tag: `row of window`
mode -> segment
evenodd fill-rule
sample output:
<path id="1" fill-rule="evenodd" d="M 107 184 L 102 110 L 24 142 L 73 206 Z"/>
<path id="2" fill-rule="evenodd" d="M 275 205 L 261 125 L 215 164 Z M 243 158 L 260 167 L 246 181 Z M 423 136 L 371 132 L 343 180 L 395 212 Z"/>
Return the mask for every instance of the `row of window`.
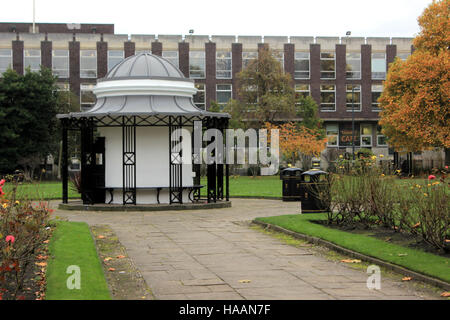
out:
<path id="1" fill-rule="evenodd" d="M 95 84 L 88 83 L 84 83 L 80 85 L 80 105 L 83 109 L 92 107 L 96 103 L 96 98 L 93 91 Z M 224 106 L 232 97 L 232 84 L 216 84 L 216 100 L 219 105 Z M 194 102 L 196 106 L 202 109 L 206 109 L 205 88 L 205 84 L 195 84 L 196 90 L 197 88 L 197 93 L 194 97 Z M 64 93 L 69 93 L 70 91 L 70 87 L 69 83 L 58 83 L 59 91 Z M 69 94 L 66 97 L 70 98 Z"/>
<path id="2" fill-rule="evenodd" d="M 336 111 L 335 86 L 333 85 L 321 85 L 321 98 L 320 111 Z M 347 111 L 352 111 L 352 105 L 355 111 L 361 111 L 361 93 L 359 85 L 347 85 L 346 92 L 346 105 Z M 232 97 L 232 84 L 216 84 L 216 100 L 218 104 L 224 106 Z M 94 84 L 81 84 L 80 89 L 80 102 L 83 107 L 88 107 L 95 103 L 95 97 L 92 92 Z M 194 97 L 194 102 L 196 106 L 204 110 L 206 106 L 205 84 L 198 83 L 194 85 L 197 89 L 197 93 Z M 382 91 L 382 85 L 372 85 L 372 111 L 380 111 L 378 99 Z M 309 84 L 296 84 L 295 89 L 296 95 L 305 97 L 310 95 L 310 88 Z M 62 91 L 68 91 L 69 89 L 67 82 L 59 85 Z"/>
<path id="3" fill-rule="evenodd" d="M 353 138 L 354 140 L 354 145 L 358 147 L 370 147 L 374 146 L 373 143 L 374 124 L 361 123 L 353 129 L 351 123 L 330 123 L 326 124 L 327 146 L 332 147 L 349 147 L 353 145 Z M 381 127 L 376 124 L 376 140 L 377 146 L 387 146 L 386 138 L 381 132 Z"/>
<path id="4" fill-rule="evenodd" d="M 97 50 L 80 50 L 80 78 L 97 78 Z M 69 50 L 52 50 L 52 67 L 54 74 L 61 78 L 69 78 Z M 189 55 L 189 72 L 190 78 L 205 79 L 206 73 L 205 51 L 191 51 Z M 216 54 L 216 79 L 232 79 L 232 56 L 230 51 L 218 51 Z M 296 52 L 294 58 L 294 79 L 310 79 L 310 56 L 309 52 Z M 336 73 L 336 61 L 334 52 L 321 52 L 320 57 L 320 75 L 321 79 L 335 79 Z M 361 79 L 361 53 L 346 53 L 346 79 Z M 385 79 L 386 73 L 386 54 L 377 52 L 372 54 L 371 59 L 371 65 L 372 79 Z M 30 67 L 33 72 L 39 70 L 41 62 L 41 51 L 38 49 L 24 49 L 24 68 Z M 4 72 L 12 64 L 12 51 L 9 49 L 0 49 L 0 73 Z M 108 71 L 124 59 L 124 50 L 108 50 Z M 179 63 L 178 51 L 163 51 L 162 56 L 178 67 Z M 256 59 L 259 52 L 242 52 L 242 65 L 245 69 L 252 59 Z M 274 57 L 279 61 L 283 70 L 284 68 L 284 52 L 274 52 Z M 409 53 L 401 53 L 397 55 L 402 59 L 406 59 Z M 137 50 L 136 54 L 146 52 L 151 53 L 151 51 L 143 50 Z"/>

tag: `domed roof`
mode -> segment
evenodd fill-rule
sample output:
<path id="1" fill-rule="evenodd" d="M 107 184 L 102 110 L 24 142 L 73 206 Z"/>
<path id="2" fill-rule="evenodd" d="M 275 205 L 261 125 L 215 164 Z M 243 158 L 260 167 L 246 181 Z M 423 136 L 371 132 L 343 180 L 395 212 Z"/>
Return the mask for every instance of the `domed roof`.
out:
<path id="1" fill-rule="evenodd" d="M 181 71 L 169 61 L 161 57 L 147 53 L 141 53 L 130 57 L 129 57 L 118 64 L 108 72 L 104 80 L 111 80 L 117 78 L 123 79 L 124 78 L 185 78 Z"/>

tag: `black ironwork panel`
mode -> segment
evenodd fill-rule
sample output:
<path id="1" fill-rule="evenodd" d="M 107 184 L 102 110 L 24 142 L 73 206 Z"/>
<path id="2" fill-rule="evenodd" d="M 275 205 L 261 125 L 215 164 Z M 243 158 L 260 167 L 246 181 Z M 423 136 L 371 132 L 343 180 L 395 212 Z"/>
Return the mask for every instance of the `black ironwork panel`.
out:
<path id="1" fill-rule="evenodd" d="M 182 136 L 180 135 L 178 139 L 173 136 L 174 131 L 178 129 L 182 129 L 182 121 L 181 117 L 169 117 L 169 143 L 170 147 L 169 152 L 169 200 L 170 204 L 175 203 L 183 203 L 182 194 L 183 189 L 182 186 Z"/>
<path id="2" fill-rule="evenodd" d="M 94 128 L 91 121 L 84 121 L 81 125 L 81 179 L 82 199 L 84 204 L 93 204 L 94 202 L 93 191 L 94 193 L 94 185 L 92 175 L 94 160 L 93 139 L 94 141 Z"/>
<path id="3" fill-rule="evenodd" d="M 123 160 L 123 204 L 136 204 L 136 128 L 135 123 L 136 119 L 132 116 L 133 117 L 123 117 L 122 122 L 122 138 Z"/>

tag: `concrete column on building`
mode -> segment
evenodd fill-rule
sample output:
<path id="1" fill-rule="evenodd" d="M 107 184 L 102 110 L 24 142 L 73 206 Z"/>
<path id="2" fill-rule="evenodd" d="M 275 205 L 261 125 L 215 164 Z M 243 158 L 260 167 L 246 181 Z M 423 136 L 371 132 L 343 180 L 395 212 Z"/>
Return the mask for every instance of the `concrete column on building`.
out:
<path id="1" fill-rule="evenodd" d="M 237 77 L 238 73 L 242 70 L 242 44 L 240 43 L 232 43 L 232 47 L 231 45 L 232 51 L 232 84 L 233 90 L 232 95 L 233 99 L 237 99 L 238 97 L 238 82 Z"/>
<path id="2" fill-rule="evenodd" d="M 397 54 L 397 46 L 395 45 L 386 45 L 386 68 L 387 72 L 389 69 L 389 65 L 394 61 Z"/>
<path id="3" fill-rule="evenodd" d="M 362 112 L 366 112 L 371 110 L 371 87 L 372 83 L 371 64 L 371 51 L 372 53 L 371 45 L 363 44 L 361 47 L 361 96 L 362 102 L 361 100 L 362 105 L 361 106 Z"/>
<path id="4" fill-rule="evenodd" d="M 97 78 L 101 78 L 105 77 L 108 71 L 108 43 L 103 41 L 102 37 L 101 41 L 97 42 L 96 47 L 97 45 Z"/>
<path id="5" fill-rule="evenodd" d="M 320 44 L 310 44 L 310 85 L 311 95 L 318 105 L 320 110 Z"/>
<path id="6" fill-rule="evenodd" d="M 45 67 L 50 69 L 51 71 L 52 67 L 52 42 L 46 39 L 45 41 L 41 41 L 41 64 Z"/>
<path id="7" fill-rule="evenodd" d="M 70 87 L 72 92 L 79 96 L 80 94 L 80 42 L 76 40 L 74 35 L 73 41 L 69 42 L 69 81 Z"/>
<path id="8" fill-rule="evenodd" d="M 346 117 L 348 114 L 346 110 L 346 86 L 347 82 L 346 77 L 346 44 L 336 44 L 335 50 L 336 56 L 335 55 L 336 75 L 336 113 L 340 116 Z"/>
<path id="9" fill-rule="evenodd" d="M 23 74 L 24 72 L 24 42 L 20 40 L 19 39 L 19 34 L 17 34 L 17 39 L 14 41 L 12 41 L 13 66 L 13 70 L 14 70 L 19 74 Z"/>
<path id="10" fill-rule="evenodd" d="M 185 75 L 185 77 L 189 78 L 189 43 L 187 42 L 180 42 L 178 46 L 179 54 L 179 68 L 181 72 Z"/>
<path id="11" fill-rule="evenodd" d="M 162 56 L 162 51 L 163 47 L 161 42 L 157 41 L 155 41 L 151 43 L 151 46 L 152 54 L 159 56 Z"/>
<path id="12" fill-rule="evenodd" d="M 290 43 L 285 43 L 284 46 L 284 68 L 285 72 L 290 74 L 292 79 L 294 79 L 294 73 L 295 69 L 294 65 L 295 47 L 295 45 Z"/>
<path id="13" fill-rule="evenodd" d="M 126 41 L 125 43 L 124 41 L 124 52 L 125 58 L 127 58 L 135 54 L 135 43 L 130 41 Z"/>
<path id="14" fill-rule="evenodd" d="M 209 110 L 211 101 L 216 101 L 216 44 L 212 42 L 207 42 L 209 43 L 205 43 L 205 53 L 206 75 L 206 109 Z"/>

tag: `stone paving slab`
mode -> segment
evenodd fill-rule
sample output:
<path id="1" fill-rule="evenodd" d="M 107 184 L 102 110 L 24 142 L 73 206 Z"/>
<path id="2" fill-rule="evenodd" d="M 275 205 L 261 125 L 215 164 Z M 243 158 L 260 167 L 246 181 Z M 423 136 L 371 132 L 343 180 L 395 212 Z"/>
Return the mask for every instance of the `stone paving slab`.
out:
<path id="1" fill-rule="evenodd" d="M 439 299 L 437 295 L 431 292 L 418 290 L 408 283 L 399 283 L 390 278 L 382 276 L 381 290 L 369 290 L 366 286 L 367 276 L 364 271 L 351 268 L 342 263 L 328 260 L 307 244 L 301 247 L 294 247 L 286 244 L 275 238 L 250 228 L 247 223 L 257 217 L 299 213 L 299 204 L 295 202 L 285 202 L 274 200 L 233 199 L 231 208 L 202 210 L 151 212 L 116 212 L 72 211 L 56 210 L 54 215 L 67 218 L 74 221 L 86 221 L 89 225 L 106 224 L 112 228 L 142 274 L 157 299 L 317 299 Z"/>

